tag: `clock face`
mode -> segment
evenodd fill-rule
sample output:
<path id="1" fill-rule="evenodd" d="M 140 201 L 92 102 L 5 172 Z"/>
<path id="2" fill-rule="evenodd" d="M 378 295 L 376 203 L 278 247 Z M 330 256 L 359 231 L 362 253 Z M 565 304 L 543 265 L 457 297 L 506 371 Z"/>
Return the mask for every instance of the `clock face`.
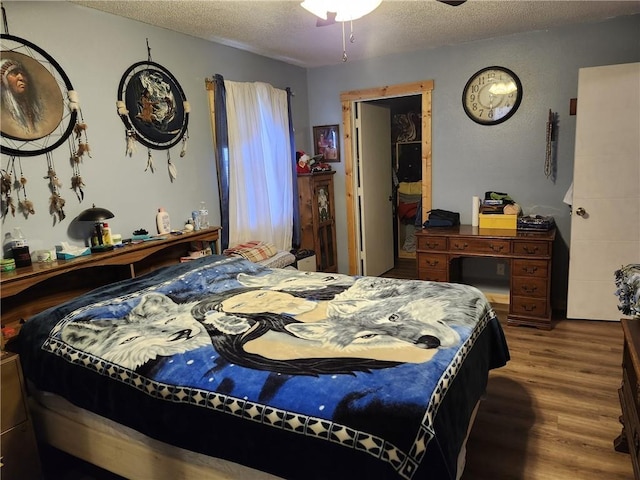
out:
<path id="1" fill-rule="evenodd" d="M 464 87 L 462 99 L 463 107 L 468 116 L 477 123 L 485 125 L 494 125 L 504 122 L 514 114 L 519 106 L 522 98 L 522 85 L 515 73 L 503 67 L 494 66 L 483 69 L 474 74 Z"/>

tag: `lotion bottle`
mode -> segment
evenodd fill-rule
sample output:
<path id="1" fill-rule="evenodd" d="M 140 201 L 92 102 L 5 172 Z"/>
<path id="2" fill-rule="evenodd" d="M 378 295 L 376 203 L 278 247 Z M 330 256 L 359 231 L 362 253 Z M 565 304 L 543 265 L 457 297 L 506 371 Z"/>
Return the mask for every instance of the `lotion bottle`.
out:
<path id="1" fill-rule="evenodd" d="M 111 230 L 108 223 L 105 222 L 103 225 L 103 243 L 107 245 L 112 245 L 113 243 L 112 237 Z"/>
<path id="2" fill-rule="evenodd" d="M 162 207 L 158 209 L 156 217 L 156 222 L 157 226 L 158 234 L 165 234 L 170 233 L 171 229 L 170 222 L 170 218 L 168 212 Z"/>

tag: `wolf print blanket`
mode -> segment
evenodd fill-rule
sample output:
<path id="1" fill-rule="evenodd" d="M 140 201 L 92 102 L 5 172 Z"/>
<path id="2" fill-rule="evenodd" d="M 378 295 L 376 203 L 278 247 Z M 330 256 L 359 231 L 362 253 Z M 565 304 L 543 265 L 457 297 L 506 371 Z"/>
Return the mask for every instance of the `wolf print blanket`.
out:
<path id="1" fill-rule="evenodd" d="M 163 441 L 198 452 L 220 457 L 288 478 L 351 478 L 356 467 L 360 478 L 456 478 L 458 452 L 465 437 L 472 410 L 485 390 L 489 370 L 504 365 L 509 356 L 501 327 L 484 296 L 471 286 L 265 268 L 239 258 L 214 256 L 159 270 L 146 276 L 99 289 L 34 317 L 24 325 L 18 341 L 25 374 L 38 388 L 60 394 L 76 404 Z"/>

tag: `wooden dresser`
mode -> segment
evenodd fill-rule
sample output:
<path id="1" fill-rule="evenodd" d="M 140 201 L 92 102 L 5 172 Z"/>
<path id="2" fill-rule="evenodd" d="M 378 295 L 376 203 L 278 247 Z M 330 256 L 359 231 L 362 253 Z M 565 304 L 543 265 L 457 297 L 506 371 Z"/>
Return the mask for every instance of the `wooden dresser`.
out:
<path id="1" fill-rule="evenodd" d="M 614 442 L 615 451 L 630 453 L 635 479 L 640 479 L 640 464 L 639 460 L 640 450 L 640 393 L 639 389 L 640 367 L 640 319 L 620 319 L 624 335 L 624 341 L 622 363 L 622 384 L 618 391 L 621 405 L 622 415 L 620 419 L 623 426 L 621 433 Z"/>
<path id="2" fill-rule="evenodd" d="M 41 468 L 36 439 L 26 401 L 26 390 L 18 355 L 2 351 L 1 356 L 0 367 L 1 383 L 0 387 L 1 425 L 0 456 L 1 460 L 0 477 L 4 480 L 38 480 L 42 478 Z"/>
<path id="3" fill-rule="evenodd" d="M 461 259 L 465 257 L 479 257 L 500 258 L 508 260 L 510 276 L 509 285 L 509 303 L 508 324 L 533 326 L 543 329 L 551 329 L 551 321 L 552 311 L 550 295 L 551 291 L 551 273 L 553 246 L 555 230 L 544 232 L 524 232 L 516 230 L 498 229 L 483 229 L 466 225 L 453 227 L 424 228 L 416 234 L 417 246 L 416 250 L 418 275 L 420 279 L 425 280 L 448 282 L 461 282 Z"/>
<path id="4" fill-rule="evenodd" d="M 337 256 L 333 176 L 336 171 L 327 171 L 314 173 L 298 175 L 298 188 L 301 232 L 301 249 L 314 250 L 316 257 L 317 271 L 330 272 L 337 272 Z"/>
<path id="5" fill-rule="evenodd" d="M 0 272 L 0 292 L 2 315 L 2 328 L 7 337 L 17 335 L 21 324 L 30 317 L 42 311 L 95 288 L 122 280 L 136 277 L 166 265 L 179 263 L 182 256 L 187 256 L 194 242 L 204 242 L 215 243 L 215 252 L 220 254 L 218 242 L 220 227 L 212 227 L 195 232 L 173 235 L 168 235 L 164 238 L 127 245 L 107 251 L 79 257 L 69 260 L 60 260 L 44 263 L 37 263 L 8 272 Z"/>

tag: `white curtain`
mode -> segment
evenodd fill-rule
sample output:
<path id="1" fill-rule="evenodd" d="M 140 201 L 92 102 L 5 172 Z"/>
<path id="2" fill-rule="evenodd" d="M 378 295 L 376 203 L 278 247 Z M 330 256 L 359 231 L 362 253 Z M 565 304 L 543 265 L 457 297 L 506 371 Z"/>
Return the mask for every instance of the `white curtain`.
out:
<path id="1" fill-rule="evenodd" d="M 287 92 L 259 82 L 252 83 L 225 81 L 230 173 L 229 192 L 229 246 L 252 240 L 266 241 L 274 244 L 278 250 L 290 250 L 292 246 L 293 218 L 292 164 L 287 99 Z"/>

